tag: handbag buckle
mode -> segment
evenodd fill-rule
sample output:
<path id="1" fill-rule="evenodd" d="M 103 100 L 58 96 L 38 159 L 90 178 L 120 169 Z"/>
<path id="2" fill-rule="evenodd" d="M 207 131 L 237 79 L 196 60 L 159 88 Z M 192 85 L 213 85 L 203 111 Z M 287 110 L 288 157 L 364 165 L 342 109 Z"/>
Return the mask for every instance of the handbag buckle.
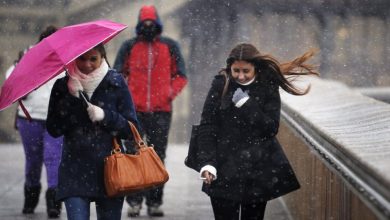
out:
<path id="1" fill-rule="evenodd" d="M 120 147 L 119 149 L 114 149 L 111 151 L 111 155 L 118 153 L 122 152 L 121 151 Z"/>
<path id="2" fill-rule="evenodd" d="M 146 147 L 146 145 L 144 141 L 140 141 L 138 144 L 140 148 Z"/>

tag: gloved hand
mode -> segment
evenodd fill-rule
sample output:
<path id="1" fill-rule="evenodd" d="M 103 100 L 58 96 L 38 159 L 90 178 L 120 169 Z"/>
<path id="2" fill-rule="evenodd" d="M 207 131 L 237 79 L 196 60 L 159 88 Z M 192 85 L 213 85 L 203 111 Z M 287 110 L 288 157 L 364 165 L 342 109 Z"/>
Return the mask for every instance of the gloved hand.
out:
<path id="1" fill-rule="evenodd" d="M 92 122 L 98 122 L 103 120 L 105 115 L 103 109 L 97 106 L 90 103 L 89 104 L 87 110 L 89 117 Z"/>
<path id="2" fill-rule="evenodd" d="M 79 98 L 79 91 L 83 91 L 83 88 L 79 80 L 75 78 L 71 77 L 69 77 L 67 84 L 68 90 L 71 95 L 75 97 Z"/>
<path id="3" fill-rule="evenodd" d="M 236 107 L 238 107 L 238 108 L 242 106 L 249 98 L 248 91 L 246 91 L 244 92 L 241 88 L 237 88 L 237 89 L 234 93 L 232 99 L 232 100 Z"/>

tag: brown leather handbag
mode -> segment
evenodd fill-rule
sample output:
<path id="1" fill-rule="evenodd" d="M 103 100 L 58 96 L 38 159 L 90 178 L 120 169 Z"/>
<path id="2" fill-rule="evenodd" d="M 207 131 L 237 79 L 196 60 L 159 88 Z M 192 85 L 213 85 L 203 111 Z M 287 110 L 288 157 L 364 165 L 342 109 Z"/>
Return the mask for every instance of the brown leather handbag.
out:
<path id="1" fill-rule="evenodd" d="M 113 139 L 113 148 L 110 156 L 107 156 L 104 161 L 104 177 L 106 192 L 109 197 L 122 196 L 135 192 L 141 191 L 150 188 L 161 185 L 168 181 L 169 177 L 164 165 L 152 146 L 147 146 L 145 142 L 144 142 L 135 126 L 130 122 L 129 122 L 136 144 L 137 153 L 135 155 L 122 153 L 116 138 Z"/>

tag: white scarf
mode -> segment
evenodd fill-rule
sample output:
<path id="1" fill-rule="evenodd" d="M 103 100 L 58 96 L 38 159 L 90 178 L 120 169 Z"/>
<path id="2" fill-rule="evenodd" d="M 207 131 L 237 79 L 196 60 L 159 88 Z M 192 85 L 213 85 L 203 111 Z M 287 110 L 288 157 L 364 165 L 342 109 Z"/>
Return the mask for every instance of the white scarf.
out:
<path id="1" fill-rule="evenodd" d="M 239 84 L 245 86 L 249 85 L 253 82 L 255 81 L 255 77 L 254 76 L 251 80 L 245 83 L 241 83 L 237 80 L 235 81 Z"/>
<path id="2" fill-rule="evenodd" d="M 70 77 L 74 78 L 80 81 L 81 84 L 83 88 L 83 91 L 87 93 L 88 97 L 91 98 L 93 93 L 104 77 L 107 73 L 109 69 L 108 65 L 105 59 L 103 59 L 101 64 L 100 67 L 88 74 L 85 74 L 80 71 L 76 64 L 76 62 L 72 62 L 72 63 L 68 65 L 68 69 Z"/>

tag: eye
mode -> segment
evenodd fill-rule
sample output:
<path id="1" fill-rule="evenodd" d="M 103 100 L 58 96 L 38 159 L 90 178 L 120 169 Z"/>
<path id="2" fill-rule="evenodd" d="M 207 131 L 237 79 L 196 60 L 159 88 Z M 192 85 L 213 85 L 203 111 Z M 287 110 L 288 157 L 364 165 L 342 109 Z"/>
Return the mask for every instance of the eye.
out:
<path id="1" fill-rule="evenodd" d="M 90 61 L 93 62 L 97 61 L 97 57 L 92 57 L 91 56 Z"/>
<path id="2" fill-rule="evenodd" d="M 240 69 L 238 68 L 233 68 L 233 72 L 239 73 L 240 71 Z"/>
<path id="3" fill-rule="evenodd" d="M 78 57 L 80 58 L 76 58 L 81 61 L 85 61 L 87 59 L 83 56 Z"/>
<path id="4" fill-rule="evenodd" d="M 242 71 L 246 74 L 250 72 L 250 70 L 249 69 L 245 69 Z"/>

